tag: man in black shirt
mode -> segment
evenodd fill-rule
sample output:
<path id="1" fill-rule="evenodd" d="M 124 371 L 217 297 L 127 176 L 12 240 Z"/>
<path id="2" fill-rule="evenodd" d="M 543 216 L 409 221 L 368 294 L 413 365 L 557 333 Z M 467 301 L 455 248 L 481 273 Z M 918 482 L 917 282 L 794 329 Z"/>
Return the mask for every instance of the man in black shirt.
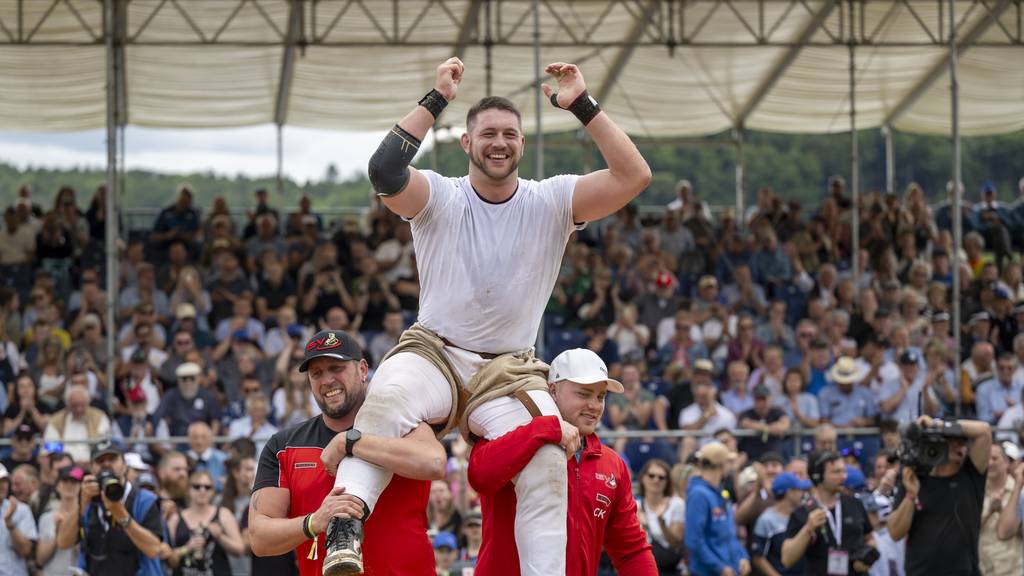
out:
<path id="1" fill-rule="evenodd" d="M 771 390 L 765 384 L 758 384 L 753 391 L 754 402 L 752 407 L 744 411 L 738 415 L 739 424 L 741 428 L 758 432 L 759 436 L 745 437 L 740 440 L 740 450 L 746 453 L 751 460 L 760 460 L 761 456 L 769 452 L 780 453 L 784 451 L 784 434 L 789 430 L 790 424 L 789 418 L 783 410 L 771 403 Z"/>
<path id="2" fill-rule="evenodd" d="M 953 576 L 980 576 L 978 545 L 989 455 L 992 439 L 989 423 L 973 420 L 959 420 L 954 423 L 935 420 L 922 415 L 917 421 L 922 428 L 943 427 L 952 431 L 958 425 L 963 437 L 948 439 L 948 458 L 946 462 L 933 468 L 930 474 L 919 478 L 910 467 L 903 467 L 901 474 L 902 485 L 897 487 L 896 506 L 888 521 L 890 535 L 895 541 L 907 536 L 906 561 L 906 576 L 915 576 L 939 574 Z"/>
<path id="3" fill-rule="evenodd" d="M 807 576 L 833 576 L 866 575 L 871 566 L 860 560 L 869 547 L 874 547 L 872 529 L 867 514 L 859 500 L 839 492 L 847 477 L 846 464 L 838 452 L 813 453 L 809 461 L 811 479 L 814 485 L 808 498 L 790 516 L 781 555 L 782 563 L 788 567 L 794 566 L 801 558 L 805 559 L 803 572 Z"/>
<path id="4" fill-rule="evenodd" d="M 58 526 L 57 543 L 58 549 L 68 549 L 81 540 L 87 573 L 107 576 L 161 576 L 160 563 L 157 558 L 161 550 L 161 526 L 160 507 L 155 494 L 125 482 L 125 463 L 120 451 L 110 440 L 102 440 L 94 449 L 92 455 L 92 474 L 85 476 L 80 496 L 80 514 L 72 514 Z M 124 494 L 120 500 L 109 500 L 110 489 L 101 489 L 97 477 L 104 477 L 103 472 L 110 473 L 120 481 Z M 79 527 L 84 518 L 83 531 Z"/>

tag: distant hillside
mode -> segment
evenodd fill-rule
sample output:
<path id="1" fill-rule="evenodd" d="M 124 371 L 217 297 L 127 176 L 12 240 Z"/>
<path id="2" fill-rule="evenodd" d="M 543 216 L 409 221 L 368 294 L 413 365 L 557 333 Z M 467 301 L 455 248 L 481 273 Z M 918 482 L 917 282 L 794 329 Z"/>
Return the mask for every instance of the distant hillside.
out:
<path id="1" fill-rule="evenodd" d="M 806 136 L 763 133 L 748 133 L 746 147 L 746 202 L 752 202 L 759 187 L 769 186 L 785 197 L 816 206 L 830 174 L 841 174 L 849 180 L 849 138 L 847 134 Z M 252 201 L 252 191 L 263 186 L 271 191 L 272 204 L 292 207 L 302 192 L 312 196 L 315 207 L 367 206 L 371 189 L 365 177 L 335 181 L 325 180 L 304 185 L 286 180 L 283 200 L 278 196 L 274 179 L 204 173 L 173 175 L 134 170 L 125 174 L 122 205 L 128 207 L 159 207 L 169 204 L 179 183 L 189 181 L 197 192 L 199 205 L 208 206 L 216 196 L 223 196 L 232 207 L 247 207 Z M 734 173 L 735 155 L 726 133 L 707 139 L 720 145 L 702 147 L 640 140 L 640 147 L 655 173 L 651 189 L 641 197 L 641 204 L 659 204 L 670 200 L 676 180 L 686 177 L 692 181 L 700 197 L 715 205 L 735 203 Z M 963 139 L 964 178 L 969 198 L 976 200 L 982 181 L 995 181 L 1004 200 L 1015 197 L 1017 181 L 1024 175 L 1024 131 L 1008 135 Z M 951 175 L 949 138 L 896 134 L 897 192 L 901 192 L 909 181 L 919 181 L 932 199 L 938 199 Z M 60 185 L 69 185 L 77 189 L 79 203 L 86 206 L 96 186 L 106 179 L 102 170 L 54 170 L 35 168 L 21 170 L 0 161 L 0 204 L 9 205 L 22 183 L 30 185 L 38 203 L 49 204 Z M 546 136 L 545 165 L 547 174 L 589 171 L 604 166 L 594 146 L 574 132 Z M 884 152 L 882 138 L 876 129 L 859 133 L 862 190 L 884 188 Z M 439 169 L 449 175 L 465 174 L 468 160 L 456 142 L 442 144 L 436 156 Z M 524 176 L 533 177 L 534 152 L 529 137 L 521 172 Z M 423 154 L 418 166 L 430 167 L 434 154 Z M 325 176 L 338 173 L 325 166 Z"/>

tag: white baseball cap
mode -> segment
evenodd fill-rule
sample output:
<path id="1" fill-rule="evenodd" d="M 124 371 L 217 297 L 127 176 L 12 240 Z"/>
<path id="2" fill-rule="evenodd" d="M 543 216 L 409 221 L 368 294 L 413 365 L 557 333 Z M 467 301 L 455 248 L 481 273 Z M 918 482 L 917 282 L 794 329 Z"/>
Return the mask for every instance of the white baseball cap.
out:
<path id="1" fill-rule="evenodd" d="M 133 452 L 124 453 L 124 461 L 127 467 L 139 471 L 149 471 L 150 467 L 144 462 L 140 454 Z"/>
<path id="2" fill-rule="evenodd" d="M 607 391 L 619 393 L 625 392 L 623 386 L 619 381 L 609 378 L 606 365 L 597 354 L 590 350 L 577 348 L 564 351 L 555 358 L 551 363 L 548 375 L 549 383 L 567 380 L 584 385 L 602 382 L 607 382 Z"/>

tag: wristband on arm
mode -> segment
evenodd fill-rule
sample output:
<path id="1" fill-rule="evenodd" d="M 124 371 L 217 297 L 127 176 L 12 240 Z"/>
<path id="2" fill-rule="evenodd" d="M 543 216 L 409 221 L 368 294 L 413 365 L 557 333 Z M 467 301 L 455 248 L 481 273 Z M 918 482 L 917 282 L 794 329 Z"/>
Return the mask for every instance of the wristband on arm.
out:
<path id="1" fill-rule="evenodd" d="M 428 110 L 436 120 L 448 104 L 448 100 L 435 89 L 431 89 L 418 103 L 419 106 L 422 106 Z"/>
<path id="2" fill-rule="evenodd" d="M 574 114 L 583 125 L 587 126 L 592 119 L 602 110 L 595 99 L 589 95 L 588 91 L 584 90 L 568 107 L 564 109 L 569 111 Z M 550 97 L 550 101 L 556 108 L 563 109 L 557 102 L 557 93 L 552 93 Z"/>

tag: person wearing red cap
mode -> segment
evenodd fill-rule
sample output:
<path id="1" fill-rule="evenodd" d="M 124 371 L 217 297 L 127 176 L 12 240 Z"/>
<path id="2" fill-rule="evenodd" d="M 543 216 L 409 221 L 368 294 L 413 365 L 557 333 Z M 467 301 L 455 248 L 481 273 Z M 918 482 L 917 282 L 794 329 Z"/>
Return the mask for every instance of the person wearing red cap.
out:
<path id="1" fill-rule="evenodd" d="M 615 451 L 603 445 L 594 432 L 603 414 L 607 392 L 623 393 L 623 384 L 609 378 L 604 362 L 593 351 L 573 348 L 562 353 L 552 362 L 548 377 L 550 390 L 563 419 L 553 416 L 541 416 L 497 439 L 477 441 L 471 453 L 469 468 L 469 482 L 480 495 L 483 520 L 483 541 L 476 565 L 476 573 L 520 576 L 519 559 L 515 539 L 516 495 L 513 480 L 540 446 L 558 443 L 572 455 L 567 463 L 569 505 L 567 530 L 566 575 L 596 574 L 603 549 L 608 552 L 618 573 L 623 576 L 656 576 L 658 572 L 649 544 L 639 522 L 628 469 Z"/>

